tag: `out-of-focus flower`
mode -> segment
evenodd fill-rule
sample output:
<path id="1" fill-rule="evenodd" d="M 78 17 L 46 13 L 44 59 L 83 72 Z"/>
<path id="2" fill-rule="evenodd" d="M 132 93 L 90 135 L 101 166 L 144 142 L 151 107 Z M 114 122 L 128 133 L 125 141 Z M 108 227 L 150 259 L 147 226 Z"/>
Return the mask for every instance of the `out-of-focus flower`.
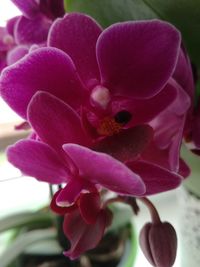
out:
<path id="1" fill-rule="evenodd" d="M 15 17 L 9 20 L 8 21 L 5 27 L 0 27 L 0 73 L 7 65 L 11 65 L 20 59 L 28 53 L 32 46 L 36 44 L 40 46 L 46 45 L 47 37 L 49 29 L 52 23 L 56 18 L 64 15 L 64 8 L 62 0 L 43 0 L 39 1 L 35 0 L 30 0 L 26 1 L 20 0 L 12 0 L 13 3 L 19 8 L 23 15 Z"/>
<path id="2" fill-rule="evenodd" d="M 151 264 L 156 267 L 171 267 L 174 263 L 176 257 L 177 245 L 177 238 L 176 233 L 172 225 L 166 222 L 162 223 L 162 222 L 158 223 L 147 223 L 142 229 L 140 233 L 140 245 L 143 252 L 146 257 Z"/>
<path id="3" fill-rule="evenodd" d="M 6 27 L 0 27 L 0 72 L 1 72 L 3 68 L 7 66 L 7 55 L 8 51 L 12 49 L 15 45 L 14 39 L 12 35 L 7 31 Z"/>
<path id="4" fill-rule="evenodd" d="M 25 1 L 21 0 L 12 0 L 13 3 L 19 8 L 23 15 L 18 17 L 15 24 L 14 31 L 14 37 L 17 44 L 24 45 L 28 45 L 46 43 L 48 32 L 51 25 L 54 19 L 58 17 L 63 16 L 65 12 L 64 11 L 63 0 L 29 0 Z"/>
<path id="5" fill-rule="evenodd" d="M 176 171 L 180 163 L 181 166 L 184 162 L 179 162 L 179 159 L 177 157 L 177 153 L 180 149 L 183 137 L 186 137 L 191 130 L 191 123 L 193 114 L 194 104 L 194 83 L 191 65 L 187 54 L 182 44 L 181 48 L 177 63 L 177 66 L 173 75 L 174 81 L 178 90 L 178 96 L 174 102 L 172 103 L 155 118 L 151 121 L 150 125 L 154 128 L 155 132 L 155 141 L 158 147 L 163 150 L 167 150 L 170 156 L 170 161 L 169 163 L 172 169 Z M 158 156 L 154 159 L 159 162 L 160 155 L 156 153 L 153 154 Z M 184 175 L 188 176 L 189 172 L 189 168 Z"/>

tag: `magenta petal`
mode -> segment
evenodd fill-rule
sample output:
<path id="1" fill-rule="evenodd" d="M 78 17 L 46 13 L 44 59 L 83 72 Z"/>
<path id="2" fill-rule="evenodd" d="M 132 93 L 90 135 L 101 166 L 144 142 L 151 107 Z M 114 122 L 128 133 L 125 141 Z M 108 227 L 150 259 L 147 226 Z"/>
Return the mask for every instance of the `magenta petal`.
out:
<path id="1" fill-rule="evenodd" d="M 71 57 L 74 62 L 80 76 L 86 85 L 92 79 L 99 79 L 99 72 L 95 52 L 96 42 L 98 37 L 102 31 L 99 25 L 91 18 L 83 14 L 73 13 L 75 14 L 67 14 L 64 18 L 56 20 L 53 24 L 50 31 L 48 39 L 48 44 L 51 46 L 56 47 L 66 52 Z"/>
<path id="2" fill-rule="evenodd" d="M 178 55 L 180 46 L 180 34 L 173 26 L 168 23 L 157 20 L 150 21 L 144 21 L 119 23 L 111 26 L 102 33 L 97 42 L 97 57 L 103 84 L 113 92 L 113 94 L 131 97 L 149 97 L 154 95 L 160 91 L 170 77 L 174 70 Z"/>
<path id="3" fill-rule="evenodd" d="M 21 16 L 16 16 L 12 18 L 7 21 L 6 25 L 6 29 L 8 33 L 12 36 L 14 36 L 14 34 L 15 26 L 19 18 L 20 20 Z"/>
<path id="4" fill-rule="evenodd" d="M 0 50 L 0 74 L 2 70 L 7 66 L 6 57 L 6 52 L 1 52 Z"/>
<path id="5" fill-rule="evenodd" d="M 167 148 L 159 149 L 159 147 L 155 144 L 154 139 L 147 147 L 144 152 L 143 152 L 141 156 L 144 161 L 152 163 L 154 166 L 155 164 L 167 169 L 170 169 L 169 158 L 169 152 Z M 170 171 L 172 171 L 175 169 L 173 168 L 174 169 Z"/>
<path id="6" fill-rule="evenodd" d="M 20 10 L 27 18 L 31 18 L 35 16 L 39 11 L 39 6 L 38 6 L 36 1 L 34 0 L 11 0 Z"/>
<path id="7" fill-rule="evenodd" d="M 27 46 L 19 46 L 21 45 L 15 47 L 15 48 L 8 52 L 7 57 L 7 64 L 9 65 L 13 64 L 23 57 L 27 54 L 28 54 L 29 50 Z"/>
<path id="8" fill-rule="evenodd" d="M 150 126 L 146 125 L 140 125 L 121 131 L 120 133 L 113 136 L 108 137 L 98 142 L 95 147 L 92 148 L 98 151 L 106 153 L 119 160 L 124 162 L 127 161 L 132 160 L 142 153 L 143 151 L 152 139 L 153 137 L 153 130 Z"/>
<path id="9" fill-rule="evenodd" d="M 17 44 L 38 44 L 43 43 L 46 41 L 49 29 L 51 25 L 51 21 L 47 20 L 44 16 L 40 15 L 37 16 L 33 18 L 35 19 L 27 19 L 26 17 L 22 16 L 18 20 L 15 27 L 15 40 Z"/>
<path id="10" fill-rule="evenodd" d="M 94 186 L 87 181 L 80 179 L 76 177 L 72 177 L 65 187 L 62 189 L 58 196 L 56 200 L 56 203 L 60 206 L 66 207 L 74 204 L 80 195 L 81 191 L 86 190 L 86 191 L 90 189 L 93 190 Z"/>
<path id="11" fill-rule="evenodd" d="M 77 258 L 83 253 L 86 251 L 96 247 L 96 246 L 102 238 L 105 228 L 107 224 L 107 212 L 103 210 L 100 212 L 95 224 L 86 224 L 86 223 L 82 218 L 78 210 L 76 210 L 66 215 L 65 215 L 63 227 L 64 233 L 71 243 L 71 247 L 69 251 L 64 252 L 64 255 L 68 257 L 72 260 Z"/>
<path id="12" fill-rule="evenodd" d="M 90 224 L 94 224 L 96 222 L 99 212 L 100 212 L 101 202 L 99 193 L 83 193 L 82 195 L 81 193 L 79 204 L 79 210 L 83 219 L 84 219 L 86 223 Z"/>
<path id="13" fill-rule="evenodd" d="M 36 179 L 53 184 L 59 184 L 67 181 L 69 175 L 69 171 L 59 158 L 57 154 L 47 145 L 43 143 L 37 141 L 29 140 L 21 140 L 14 145 L 10 146 L 7 151 L 8 160 L 16 167 L 20 169 L 24 174 L 35 177 Z"/>
<path id="14" fill-rule="evenodd" d="M 146 189 L 145 195 L 154 194 L 167 191 L 175 188 L 179 186 L 182 180 L 181 176 L 175 173 L 168 171 L 168 170 L 148 162 L 142 161 L 136 161 L 132 162 L 126 163 L 131 170 L 139 175 L 145 183 Z"/>
<path id="15" fill-rule="evenodd" d="M 20 115 L 26 119 L 26 114 L 27 106 L 33 95 L 40 90 L 49 92 L 73 106 L 79 106 L 84 101 L 85 97 L 84 91 L 79 79 L 72 61 L 65 53 L 55 48 L 42 48 L 34 51 L 12 66 L 6 68 L 1 77 L 0 84 L 0 92 L 5 101 Z"/>
<path id="16" fill-rule="evenodd" d="M 132 115 L 132 119 L 128 125 L 128 127 L 133 127 L 133 125 L 136 125 L 146 123 L 152 120 L 156 117 L 174 101 L 177 96 L 177 92 L 178 90 L 171 81 L 168 81 L 168 82 L 161 92 L 159 93 L 155 96 L 151 98 L 145 99 L 136 99 L 117 101 L 113 104 L 113 109 L 117 111 L 114 112 L 116 113 L 121 110 L 125 110 L 129 111 Z"/>
<path id="17" fill-rule="evenodd" d="M 182 141 L 184 130 L 185 120 L 185 116 L 183 116 L 182 120 L 180 119 L 179 118 L 180 122 L 178 125 L 179 127 L 176 132 L 174 130 L 174 135 L 171 141 L 171 143 L 169 147 L 169 159 L 170 169 L 176 171 L 177 173 L 179 169 L 180 157 L 180 152 Z"/>
<path id="18" fill-rule="evenodd" d="M 40 138 L 43 141 L 47 143 L 51 146 L 58 151 L 62 151 L 62 145 L 66 143 L 75 143 L 83 145 L 90 145 L 90 141 L 85 134 L 83 130 L 81 125 L 80 118 L 76 112 L 69 106 L 59 99 L 50 94 L 46 92 L 37 92 L 33 97 L 28 107 L 28 120 L 34 130 Z"/>
<path id="19" fill-rule="evenodd" d="M 81 174 L 84 178 L 93 183 L 98 184 L 104 187 L 120 194 L 131 195 L 139 195 L 144 194 L 145 190 L 144 185 L 139 176 L 134 173 L 122 163 L 116 160 L 107 154 L 95 152 L 87 148 L 74 144 L 67 144 L 62 147 L 68 155 L 74 162 L 78 168 Z"/>
<path id="20" fill-rule="evenodd" d="M 180 158 L 179 167 L 179 173 L 183 178 L 187 178 L 191 173 L 191 169 L 190 168 L 183 159 Z"/>
<path id="21" fill-rule="evenodd" d="M 51 201 L 50 206 L 51 210 L 57 214 L 61 215 L 65 215 L 65 214 L 70 212 L 75 209 L 76 209 L 76 205 L 75 205 L 68 207 L 62 207 L 57 205 L 56 201 L 59 194 L 62 189 L 61 189 L 55 193 Z"/>
<path id="22" fill-rule="evenodd" d="M 192 99 L 193 99 L 194 93 L 194 83 L 192 70 L 190 60 L 185 49 L 182 44 L 180 51 L 175 71 L 173 75 L 173 77 L 182 87 L 187 93 L 190 97 Z"/>
<path id="23" fill-rule="evenodd" d="M 5 53 L 11 49 L 13 47 L 14 43 L 13 37 L 9 34 L 8 33 L 5 27 L 1 27 L 0 25 L 0 53 L 5 52 Z"/>
<path id="24" fill-rule="evenodd" d="M 39 3 L 39 5 L 40 11 L 48 17 L 52 19 L 54 19 L 58 17 L 62 17 L 65 13 L 64 6 L 64 1 L 62 0 L 40 0 Z"/>

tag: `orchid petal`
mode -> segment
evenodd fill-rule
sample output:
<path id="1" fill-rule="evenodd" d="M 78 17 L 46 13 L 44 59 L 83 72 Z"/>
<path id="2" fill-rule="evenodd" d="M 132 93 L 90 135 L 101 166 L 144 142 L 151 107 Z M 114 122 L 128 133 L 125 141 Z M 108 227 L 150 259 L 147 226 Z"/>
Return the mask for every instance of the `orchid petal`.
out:
<path id="1" fill-rule="evenodd" d="M 29 50 L 27 46 L 19 46 L 21 45 L 15 47 L 15 48 L 8 52 L 7 57 L 7 61 L 8 65 L 14 64 L 16 62 L 20 59 L 24 57 L 27 53 L 28 55 Z"/>
<path id="2" fill-rule="evenodd" d="M 20 115 L 26 119 L 26 111 L 30 100 L 35 93 L 40 90 L 49 92 L 73 106 L 80 106 L 80 103 L 84 102 L 85 97 L 84 90 L 81 84 L 72 61 L 65 53 L 55 48 L 40 48 L 29 54 L 15 64 L 5 69 L 2 74 L 0 84 L 0 89 L 1 95 L 8 104 Z"/>
<path id="3" fill-rule="evenodd" d="M 190 61 L 185 49 L 182 44 L 180 51 L 175 71 L 173 74 L 173 78 L 178 82 L 190 97 L 192 100 L 194 96 L 194 83 L 192 69 Z"/>
<path id="4" fill-rule="evenodd" d="M 15 40 L 17 44 L 34 44 L 32 43 L 38 44 L 43 43 L 46 41 L 49 29 L 51 25 L 51 22 L 41 15 L 37 15 L 34 19 L 27 19 L 26 17 L 22 16 L 18 20 L 15 26 L 14 37 L 15 35 Z"/>
<path id="5" fill-rule="evenodd" d="M 150 126 L 146 125 L 139 125 L 132 128 L 130 128 L 122 131 L 118 134 L 111 136 L 99 141 L 98 142 L 93 148 L 97 151 L 106 153 L 119 160 L 124 162 L 125 161 L 132 160 L 142 153 L 143 151 L 152 139 L 153 135 L 153 130 Z"/>
<path id="6" fill-rule="evenodd" d="M 46 92 L 42 92 L 38 91 L 33 97 L 28 107 L 28 120 L 34 130 L 37 134 L 41 140 L 47 143 L 51 146 L 57 151 L 62 151 L 62 145 L 66 143 L 75 143 L 85 145 L 89 145 L 90 143 L 82 128 L 80 118 L 76 112 L 68 105 L 59 99 L 52 95 Z"/>
<path id="7" fill-rule="evenodd" d="M 145 190 L 144 185 L 139 176 L 135 174 L 122 163 L 116 160 L 107 154 L 95 152 L 87 148 L 74 144 L 64 144 L 63 148 L 67 154 L 74 162 L 78 168 L 81 174 L 84 178 L 92 183 L 98 184 L 104 187 L 120 194 L 129 195 L 139 195 L 144 194 Z"/>
<path id="8" fill-rule="evenodd" d="M 9 34 L 8 33 L 5 27 L 0 27 L 0 52 L 3 53 L 1 52 L 6 52 L 13 47 L 14 43 L 13 37 Z"/>
<path id="9" fill-rule="evenodd" d="M 78 177 L 72 177 L 65 187 L 63 188 L 57 197 L 56 201 L 57 205 L 66 207 L 71 206 L 76 202 L 80 195 L 83 190 L 89 192 L 90 190 L 92 191 L 96 191 L 96 189 L 94 186 L 94 185 L 83 179 L 79 179 Z"/>
<path id="10" fill-rule="evenodd" d="M 95 248 L 101 239 L 104 233 L 105 229 L 107 225 L 107 214 L 105 210 L 102 210 L 99 214 L 95 224 L 86 224 L 86 223 L 82 218 L 78 210 L 76 210 L 66 215 L 65 215 L 63 227 L 64 233 L 71 243 L 71 247 L 69 251 L 64 252 L 64 255 L 68 257 L 72 260 L 77 258 L 84 252 L 90 249 Z"/>
<path id="11" fill-rule="evenodd" d="M 65 13 L 64 6 L 64 1 L 62 0 L 41 0 L 43 1 L 39 1 L 39 7 L 40 11 L 48 17 L 52 19 L 54 19 L 58 17 L 62 17 Z"/>
<path id="12" fill-rule="evenodd" d="M 109 89 L 113 94 L 136 98 L 149 97 L 156 95 L 163 87 L 174 71 L 175 65 L 177 61 L 180 44 L 180 34 L 171 24 L 157 20 L 153 20 L 151 21 L 145 21 L 118 23 L 106 29 L 99 38 L 97 44 L 97 56 L 103 85 Z"/>
<path id="13" fill-rule="evenodd" d="M 38 14 L 39 10 L 39 6 L 38 6 L 36 1 L 34 0 L 24 0 L 26 1 L 20 0 L 10 0 L 18 7 L 25 17 L 29 18 L 33 18 L 34 16 Z"/>
<path id="14" fill-rule="evenodd" d="M 80 195 L 79 208 L 79 210 L 83 219 L 84 219 L 87 224 L 93 224 L 96 222 L 98 215 L 100 211 L 101 204 L 100 197 L 99 193 L 95 193 L 84 193 Z"/>
<path id="15" fill-rule="evenodd" d="M 74 13 L 65 15 L 65 17 L 61 19 L 57 19 L 53 24 L 50 31 L 48 39 L 48 44 L 51 46 L 56 47 L 66 52 L 72 59 L 82 80 L 88 85 L 88 84 L 91 79 L 95 79 L 99 80 L 99 72 L 95 52 L 96 41 L 102 30 L 98 24 L 91 18 L 83 14 Z"/>
<path id="16" fill-rule="evenodd" d="M 58 196 L 60 193 L 62 189 L 61 189 L 57 191 L 54 195 L 51 201 L 50 206 L 51 210 L 57 214 L 61 215 L 65 215 L 65 214 L 70 212 L 74 210 L 75 208 L 76 210 L 76 205 L 73 205 L 68 207 L 64 207 L 58 206 L 56 201 Z"/>
<path id="17" fill-rule="evenodd" d="M 146 123 L 152 120 L 157 117 L 164 110 L 176 99 L 178 93 L 178 89 L 173 83 L 173 81 L 169 80 L 167 84 L 165 86 L 162 91 L 155 96 L 147 99 L 128 99 L 122 100 L 124 99 L 119 99 L 115 101 L 113 101 L 112 105 L 113 111 L 115 114 L 121 111 L 121 110 L 125 110 L 129 112 L 132 116 L 132 120 L 127 124 L 127 127 L 132 127 L 135 125 Z"/>
<path id="18" fill-rule="evenodd" d="M 152 140 L 152 141 L 143 152 L 141 156 L 142 160 L 146 161 L 147 162 L 151 162 L 149 163 L 155 164 L 167 169 L 170 169 L 169 162 L 169 154 L 168 147 L 164 148 L 160 148 L 156 145 L 154 140 Z M 170 171 L 174 171 L 174 169 Z"/>
<path id="19" fill-rule="evenodd" d="M 25 174 L 34 177 L 40 181 L 47 182 L 53 184 L 59 184 L 67 181 L 69 175 L 69 171 L 59 158 L 55 151 L 45 144 L 44 143 L 32 140 L 22 140 L 11 146 L 8 148 L 7 153 L 8 159 L 13 165 L 21 170 Z"/>
<path id="20" fill-rule="evenodd" d="M 14 36 L 15 26 L 19 18 L 20 20 L 21 16 L 16 16 L 12 18 L 7 21 L 6 25 L 6 29 L 8 33 L 12 36 Z"/>
<path id="21" fill-rule="evenodd" d="M 155 194 L 158 193 L 167 191 L 175 188 L 179 186 L 182 180 L 181 176 L 168 170 L 154 164 L 147 162 L 137 160 L 139 161 L 128 162 L 127 164 L 130 169 L 141 177 L 144 182 L 146 186 L 146 190 L 145 195 Z"/>

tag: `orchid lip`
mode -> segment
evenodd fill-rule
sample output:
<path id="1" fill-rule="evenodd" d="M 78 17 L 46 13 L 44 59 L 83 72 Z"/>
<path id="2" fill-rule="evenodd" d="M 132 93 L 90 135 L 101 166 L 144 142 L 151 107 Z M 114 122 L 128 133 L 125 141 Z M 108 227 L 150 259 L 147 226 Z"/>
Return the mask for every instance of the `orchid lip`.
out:
<path id="1" fill-rule="evenodd" d="M 69 207 L 73 206 L 74 203 L 70 203 L 67 201 L 60 201 L 55 203 L 60 207 Z"/>

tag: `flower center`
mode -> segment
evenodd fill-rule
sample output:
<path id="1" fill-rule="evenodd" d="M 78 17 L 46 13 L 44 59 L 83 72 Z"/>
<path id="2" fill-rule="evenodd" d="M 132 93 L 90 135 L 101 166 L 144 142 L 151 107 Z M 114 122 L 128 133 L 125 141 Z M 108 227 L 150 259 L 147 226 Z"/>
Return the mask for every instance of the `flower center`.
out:
<path id="1" fill-rule="evenodd" d="M 131 113 L 125 110 L 123 110 L 119 112 L 113 117 L 106 117 L 102 119 L 98 128 L 97 127 L 97 132 L 101 135 L 107 136 L 111 136 L 120 132 L 124 125 L 130 121 L 132 117 Z"/>
<path id="2" fill-rule="evenodd" d="M 114 118 L 110 117 L 105 117 L 100 123 L 99 127 L 97 128 L 97 132 L 101 135 L 108 136 L 112 136 L 114 134 L 119 133 L 122 127 L 122 125 L 121 124 L 116 122 Z"/>
<path id="3" fill-rule="evenodd" d="M 99 85 L 95 87 L 92 91 L 91 96 L 91 100 L 93 105 L 97 105 L 104 109 L 106 109 L 108 104 L 110 101 L 110 93 L 108 89 L 102 86 Z"/>
<path id="4" fill-rule="evenodd" d="M 129 122 L 131 120 L 132 116 L 133 115 L 129 112 L 125 110 L 123 110 L 119 112 L 114 116 L 116 117 L 114 117 L 116 122 L 121 124 L 125 124 Z"/>

